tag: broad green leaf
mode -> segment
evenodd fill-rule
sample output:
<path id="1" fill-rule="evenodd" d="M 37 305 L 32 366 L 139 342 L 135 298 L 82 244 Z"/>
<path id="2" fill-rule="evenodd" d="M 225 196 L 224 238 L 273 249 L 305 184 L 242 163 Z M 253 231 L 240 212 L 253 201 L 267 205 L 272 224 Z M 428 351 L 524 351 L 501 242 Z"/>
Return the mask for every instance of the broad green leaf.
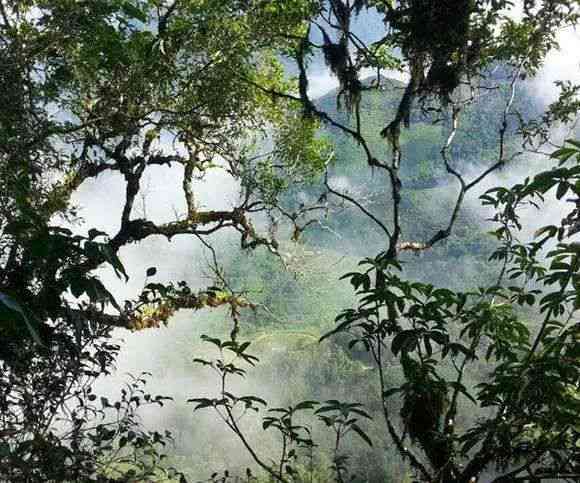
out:
<path id="1" fill-rule="evenodd" d="M 44 346 L 43 342 L 38 331 L 40 323 L 33 314 L 27 313 L 26 309 L 19 304 L 16 300 L 4 293 L 0 291 L 0 304 L 11 311 L 18 313 L 25 324 L 31 336 L 36 343 L 41 346 Z"/>

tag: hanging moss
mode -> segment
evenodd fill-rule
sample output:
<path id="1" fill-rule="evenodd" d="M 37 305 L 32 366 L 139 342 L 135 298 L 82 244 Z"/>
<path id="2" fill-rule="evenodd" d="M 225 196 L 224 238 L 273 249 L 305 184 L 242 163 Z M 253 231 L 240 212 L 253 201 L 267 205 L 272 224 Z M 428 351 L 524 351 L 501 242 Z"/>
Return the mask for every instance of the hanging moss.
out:
<path id="1" fill-rule="evenodd" d="M 409 62 L 411 74 L 415 79 L 418 94 L 436 94 L 446 99 L 459 84 L 463 75 L 470 70 L 470 64 L 479 57 L 472 50 L 479 49 L 480 41 L 476 38 L 477 34 L 471 31 L 471 18 L 476 10 L 476 2 L 472 0 L 407 0 L 400 3 L 399 8 L 387 11 L 386 20 L 395 30 L 403 51 Z M 454 28 L 449 28 L 451 23 Z"/>
<path id="2" fill-rule="evenodd" d="M 356 68 L 352 64 L 350 60 L 348 48 L 348 41 L 346 35 L 343 35 L 337 43 L 332 42 L 329 36 L 323 30 L 323 36 L 324 42 L 323 47 L 323 51 L 326 63 L 333 73 L 339 79 L 339 94 L 337 98 L 338 109 L 342 107 L 341 101 L 344 100 L 345 108 L 350 111 L 356 108 L 359 102 L 362 89 L 362 84 L 358 78 L 358 73 Z"/>

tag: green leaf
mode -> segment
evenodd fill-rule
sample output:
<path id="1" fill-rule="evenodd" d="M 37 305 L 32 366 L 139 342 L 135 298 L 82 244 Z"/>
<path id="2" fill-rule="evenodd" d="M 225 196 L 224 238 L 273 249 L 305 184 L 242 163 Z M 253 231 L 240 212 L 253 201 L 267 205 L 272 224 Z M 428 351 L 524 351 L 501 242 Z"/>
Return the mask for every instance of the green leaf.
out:
<path id="1" fill-rule="evenodd" d="M 349 427 L 354 431 L 371 447 L 373 447 L 372 442 L 366 433 L 356 424 L 353 424 Z"/>
<path id="2" fill-rule="evenodd" d="M 212 344 L 221 349 L 223 346 L 222 342 L 221 340 L 217 338 L 213 338 L 206 335 L 202 335 L 201 338 L 204 341 Z"/>
<path id="3" fill-rule="evenodd" d="M 218 401 L 214 399 L 204 398 L 193 398 L 187 400 L 187 403 L 197 403 L 197 404 L 193 410 L 196 411 L 200 409 L 202 409 L 215 406 L 218 402 Z"/>
<path id="4" fill-rule="evenodd" d="M 88 257 L 99 260 L 101 258 L 112 266 L 117 276 L 120 278 L 122 274 L 127 282 L 129 278 L 122 263 L 113 249 L 106 243 L 101 243 L 90 241 L 83 246 Z"/>
<path id="5" fill-rule="evenodd" d="M 565 196 L 570 186 L 567 182 L 564 181 L 559 183 L 556 194 L 556 197 L 558 200 Z"/>
<path id="6" fill-rule="evenodd" d="M 319 342 L 321 342 L 326 339 L 338 333 L 348 330 L 354 321 L 350 320 L 346 320 L 338 325 L 337 327 L 330 331 L 320 337 Z"/>
<path id="7" fill-rule="evenodd" d="M 111 248 L 108 244 L 101 244 L 101 250 L 104 256 L 106 261 L 114 268 L 116 274 L 120 279 L 120 274 L 124 275 L 125 281 L 129 281 L 129 276 L 128 276 L 122 263 L 115 252 Z"/>
<path id="8" fill-rule="evenodd" d="M 399 387 L 395 388 L 391 388 L 383 392 L 383 398 L 386 399 L 394 395 L 403 391 L 403 389 Z"/>
<path id="9" fill-rule="evenodd" d="M 563 148 L 559 149 L 551 154 L 552 159 L 557 159 L 561 162 L 559 163 L 561 164 L 565 163 L 569 158 L 578 153 L 577 149 L 563 147 L 565 148 Z"/>
<path id="10" fill-rule="evenodd" d="M 76 298 L 82 297 L 83 292 L 84 294 L 86 289 L 85 284 L 85 279 L 81 277 L 79 277 L 75 279 L 70 278 L 69 287 L 73 296 Z"/>
<path id="11" fill-rule="evenodd" d="M 136 19 L 143 23 L 147 23 L 147 17 L 146 13 L 134 5 L 129 1 L 127 1 L 122 4 L 122 10 L 128 17 Z"/>
<path id="12" fill-rule="evenodd" d="M 240 345 L 237 351 L 238 354 L 241 354 L 250 346 L 251 342 L 249 341 L 247 341 L 241 344 Z"/>
<path id="13" fill-rule="evenodd" d="M 391 349 L 394 355 L 397 355 L 399 352 L 412 350 L 416 346 L 417 338 L 417 331 L 414 329 L 411 329 L 402 331 L 396 335 L 392 342 Z"/>
<path id="14" fill-rule="evenodd" d="M 116 301 L 113 296 L 105 287 L 99 279 L 95 277 L 88 277 L 88 278 L 79 280 L 79 285 L 83 288 L 90 300 L 94 303 L 110 304 L 121 313 L 121 308 Z"/>
<path id="15" fill-rule="evenodd" d="M 303 401 L 294 406 L 294 410 L 313 409 L 315 405 L 316 406 L 320 403 L 317 401 Z"/>
<path id="16" fill-rule="evenodd" d="M 11 311 L 18 313 L 21 317 L 21 320 L 25 323 L 30 334 L 34 341 L 41 346 L 45 346 L 38 331 L 38 327 L 40 326 L 40 322 L 33 314 L 27 314 L 26 309 L 19 304 L 16 300 L 4 293 L 0 291 L 0 306 L 3 306 Z"/>
<path id="17" fill-rule="evenodd" d="M 453 388 L 457 391 L 462 394 L 472 402 L 472 403 L 477 404 L 477 401 L 469 393 L 464 385 L 456 381 L 446 383 L 449 384 L 447 385 Z"/>

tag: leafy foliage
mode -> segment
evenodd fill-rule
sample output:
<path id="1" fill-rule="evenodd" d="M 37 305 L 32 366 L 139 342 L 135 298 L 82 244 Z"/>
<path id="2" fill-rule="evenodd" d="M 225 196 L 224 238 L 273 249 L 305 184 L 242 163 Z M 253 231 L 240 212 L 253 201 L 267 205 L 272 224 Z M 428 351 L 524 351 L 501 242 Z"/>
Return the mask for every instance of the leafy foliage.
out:
<path id="1" fill-rule="evenodd" d="M 81 426 L 90 426 L 100 413 L 90 410 L 93 396 L 84 392 L 99 376 L 109 374 L 118 348 L 110 341 L 112 328 L 141 329 L 164 325 L 175 311 L 228 305 L 234 317 L 248 302 L 222 285 L 196 293 L 177 280 L 163 285 L 152 280 L 134 300 L 118 301 L 95 271 L 107 266 L 125 283 L 129 277 L 119 253 L 122 247 L 155 236 L 187 235 L 200 239 L 226 227 L 238 230 L 245 249 L 264 244 L 275 251 L 275 241 L 259 234 L 251 222 L 252 213 L 275 209 L 277 191 L 245 182 L 255 170 L 256 143 L 277 138 L 276 151 L 267 157 L 280 179 L 288 161 L 290 178 L 315 171 L 306 160 L 324 149 L 315 137 L 316 123 L 285 122 L 297 108 L 295 103 L 274 101 L 264 88 L 292 89 L 294 84 L 286 79 L 274 49 L 288 49 L 288 37 L 300 33 L 313 8 L 309 2 L 270 2 L 266 5 L 225 2 L 162 2 L 145 0 L 78 2 L 50 0 L 46 1 L 4 2 L 0 5 L 0 57 L 6 66 L 0 77 L 0 94 L 7 107 L 0 115 L 0 363 L 2 367 L 2 458 L 7 457 L 5 441 L 17 430 L 20 439 L 10 446 L 10 463 L 1 467 L 13 472 L 9 481 L 87 480 L 96 477 L 94 464 L 107 452 L 115 454 L 116 449 L 98 450 L 90 444 L 89 432 L 79 433 Z M 89 226 L 87 236 L 81 235 L 79 212 L 71 200 L 81 185 L 106 173 L 119 176 L 125 183 L 126 195 L 115 233 Z M 154 167 L 171 167 L 183 173 L 183 204 L 186 210 L 173 222 L 158 224 L 137 216 L 134 207 L 144 173 Z M 227 211 L 202 210 L 192 187 L 195 179 L 221 168 L 243 186 L 241 200 Z M 54 430 L 55 417 L 65 417 L 76 438 Z M 89 445 L 77 456 L 89 462 L 77 464 L 71 456 L 78 442 Z M 142 453 L 146 444 L 132 437 L 122 442 Z M 69 404 L 90 409 L 72 418 Z M 53 448 L 55 466 L 46 466 Z M 115 430 L 127 433 L 131 421 Z M 155 277 L 155 270 L 149 269 L 146 277 Z M 39 384 L 39 395 L 30 392 Z"/>
<path id="2" fill-rule="evenodd" d="M 548 52 L 556 46 L 556 31 L 578 21 L 576 5 L 565 0 L 525 1 L 519 19 L 509 15 L 514 5 L 508 0 L 441 1 L 301 0 L 263 2 L 124 0 L 83 2 L 26 0 L 0 3 L 1 98 L 5 107 L 0 114 L 0 399 L 0 462 L 10 481 L 130 479 L 154 476 L 165 436 L 140 429 L 135 410 L 142 402 L 162 405 L 164 398 L 143 394 L 138 378 L 114 404 L 91 393 L 95 378 L 109 374 L 119 347 L 111 343 L 111 328 L 150 329 L 165 324 L 179 310 L 227 306 L 235 323 L 229 340 L 203 338 L 220 351 L 217 360 L 196 359 L 219 374 L 218 396 L 191 399 L 197 409 L 214 409 L 270 478 L 283 482 L 299 479 L 298 449 L 313 459 L 310 428 L 299 419 L 310 410 L 335 436 L 332 470 L 338 482 L 348 480 L 351 464 L 340 443 L 350 433 L 370 446 L 372 442 L 359 423 L 371 417 L 358 403 L 308 401 L 267 411 L 262 428 L 278 432 L 282 456 L 272 464 L 254 449 L 239 422 L 244 413 L 262 411 L 268 404 L 260 396 L 230 393 L 225 383 L 258 361 L 238 339 L 241 308 L 254 306 L 225 281 L 207 237 L 228 228 L 239 232 L 241 248 L 264 246 L 279 256 L 275 218 L 287 219 L 295 242 L 306 228 L 319 222 L 311 213 L 329 211 L 329 197 L 351 205 L 371 221 L 382 239 L 383 253 L 363 261 L 361 270 L 346 275 L 361 298 L 358 307 L 340 313 L 336 328 L 321 338 L 351 334 L 351 347 L 367 351 L 378 375 L 381 406 L 388 436 L 422 481 L 470 481 L 494 465 L 504 480 L 521 474 L 577 469 L 578 362 L 579 249 L 573 238 L 580 229 L 577 200 L 564 218 L 540 229 L 532 242 L 520 243 L 515 232 L 527 228 L 519 213 L 522 206 L 537 206 L 545 198 L 580 197 L 577 162 L 580 158 L 578 141 L 570 140 L 553 154 L 559 165 L 513 187 L 492 189 L 483 198 L 500 227 L 493 233 L 501 246 L 490 259 L 500 272 L 497 282 L 477 291 L 451 290 L 401 276 L 401 253 L 429 251 L 459 228 L 465 198 L 490 175 L 522 155 L 514 139 L 517 117 L 524 149 L 548 143 L 550 126 L 571 120 L 577 111 L 577 86 L 561 83 L 561 96 L 539 120 L 530 120 L 514 101 L 517 83 L 538 71 Z M 94 271 L 107 265 L 125 283 L 129 277 L 120 255 L 122 248 L 158 235 L 170 239 L 184 235 L 200 240 L 213 254 L 217 284 L 195 293 L 185 282 L 149 280 L 136 299 L 119 301 Z M 126 194 L 115 234 L 91 226 L 86 236 L 76 234 L 80 221 L 71 200 L 80 186 L 106 172 L 123 181 Z M 376 216 L 362 198 L 332 185 L 330 137 L 338 132 L 348 139 L 347 160 L 357 147 L 366 165 L 380 172 L 382 213 Z M 135 215 L 134 203 L 142 191 L 143 176 L 153 168 L 175 167 L 182 173 L 182 206 L 172 222 L 159 223 Z M 415 186 L 432 187 L 443 174 L 458 185 L 444 222 L 418 231 L 409 229 L 414 197 L 402 189 L 408 174 Z M 240 186 L 238 199 L 223 211 L 201 206 L 193 182 L 221 169 Z M 335 109 L 310 100 L 308 62 L 319 53 L 339 83 Z M 376 120 L 361 115 L 366 91 L 381 93 L 385 83 L 380 70 L 393 68 L 409 74 L 405 85 L 390 82 L 392 118 Z M 388 27 L 368 45 L 353 32 L 353 24 L 365 9 L 374 9 Z M 469 113 L 481 90 L 499 91 L 495 124 Z M 324 172 L 324 189 L 310 205 L 281 196 L 288 188 L 302 187 Z M 467 127 L 485 123 L 494 134 L 484 133 L 479 148 L 467 153 L 455 140 L 473 135 L 460 121 L 467 113 Z M 400 363 L 403 383 L 387 385 L 385 366 Z M 268 234 L 252 222 L 260 212 L 271 221 Z M 287 76 L 281 58 L 294 60 L 296 79 Z M 480 369 L 481 360 L 488 364 L 488 380 L 472 381 Z M 364 82 L 361 75 L 368 66 L 378 70 L 375 78 Z M 474 176 L 462 159 L 478 160 Z M 473 403 L 480 419 L 463 416 Z M 398 419 L 389 400 L 399 394 Z M 417 136 L 402 131 L 418 123 Z M 156 277 L 156 269 L 148 268 L 146 278 Z M 111 411 L 113 423 L 100 419 Z M 419 169 L 407 165 L 411 155 Z"/>
<path id="3" fill-rule="evenodd" d="M 240 440 L 248 451 L 256 464 L 277 481 L 302 481 L 298 465 L 300 459 L 304 454 L 312 460 L 312 450 L 316 445 L 312 439 L 310 426 L 297 422 L 303 412 L 310 411 L 326 426 L 332 430 L 334 437 L 334 444 L 332 469 L 339 481 L 343 481 L 343 476 L 348 470 L 348 457 L 340 452 L 342 441 L 345 435 L 351 432 L 356 434 L 366 443 L 372 446 L 371 440 L 359 423 L 360 418 L 370 419 L 369 414 L 362 408 L 360 403 L 346 403 L 335 400 L 329 400 L 322 403 L 310 400 L 302 401 L 292 406 L 268 408 L 266 415 L 262 419 L 263 431 L 274 430 L 279 434 L 280 457 L 270 465 L 247 437 L 241 421 L 248 411 L 258 412 L 269 405 L 265 400 L 255 395 L 240 396 L 230 393 L 229 380 L 231 376 L 246 376 L 246 370 L 237 364 L 244 363 L 254 366 L 258 359 L 247 352 L 250 342 L 239 343 L 234 339 L 224 341 L 206 336 L 201 336 L 204 341 L 215 346 L 219 351 L 219 357 L 214 360 L 196 358 L 193 362 L 212 368 L 218 376 L 220 391 L 216 398 L 192 398 L 187 401 L 196 405 L 194 411 L 210 408 L 214 410 L 229 428 Z M 233 353 L 232 357 L 227 357 L 226 353 Z"/>
<path id="4" fill-rule="evenodd" d="M 499 211 L 494 220 L 501 225 L 494 233 L 503 244 L 491 258 L 506 263 L 509 286 L 494 285 L 476 292 L 456 292 L 402 279 L 397 275 L 402 266 L 384 255 L 363 261 L 366 270 L 345 275 L 361 297 L 358 308 L 344 311 L 337 319 L 337 327 L 321 339 L 346 331 L 353 336 L 351 346 L 362 345 L 369 351 L 382 374 L 384 363 L 394 357 L 401 362 L 406 381 L 399 386 L 383 391 L 383 401 L 397 394 L 403 399 L 400 413 L 404 433 L 396 434 L 392 416 L 384 405 L 386 422 L 396 444 L 402 448 L 407 435 L 425 453 L 434 474 L 445 474 L 457 481 L 467 481 L 494 463 L 501 472 L 524 462 L 516 471 L 571 472 L 577 467 L 577 429 L 579 371 L 577 329 L 573 314 L 578 309 L 576 275 L 580 265 L 576 243 L 564 241 L 574 234 L 575 208 L 560 220 L 560 225 L 549 225 L 537 231 L 535 240 L 526 244 L 516 242 L 516 232 L 523 228 L 519 213 L 521 207 L 550 195 L 560 200 L 567 190 L 575 190 L 575 167 L 562 168 L 569 160 L 578 156 L 579 149 L 576 141 L 569 141 L 568 146 L 552 154 L 561 164 L 511 188 L 495 188 L 481 198 Z M 469 389 L 462 383 L 470 366 L 477 363 L 483 357 L 491 368 L 486 380 Z M 469 427 L 465 426 L 466 414 L 461 414 L 460 398 L 465 398 L 479 407 L 493 410 Z M 431 482 L 429 472 L 406 447 L 405 453 L 416 470 Z M 530 331 L 529 323 L 536 320 L 537 329 Z M 530 319 L 527 323 L 519 319 L 525 314 Z M 456 373 L 449 378 L 448 367 Z M 381 375 L 381 387 L 387 387 Z"/>

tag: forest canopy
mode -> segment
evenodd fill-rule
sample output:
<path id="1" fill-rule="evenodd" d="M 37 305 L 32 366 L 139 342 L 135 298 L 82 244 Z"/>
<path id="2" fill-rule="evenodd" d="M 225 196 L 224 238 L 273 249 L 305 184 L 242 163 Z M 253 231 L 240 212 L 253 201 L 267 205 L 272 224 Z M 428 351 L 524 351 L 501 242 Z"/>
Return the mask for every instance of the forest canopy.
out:
<path id="1" fill-rule="evenodd" d="M 514 481 L 518 478 L 579 477 L 580 392 L 579 257 L 580 144 L 576 127 L 580 86 L 563 78 L 555 84 L 559 95 L 544 105 L 531 99 L 532 84 L 563 32 L 576 28 L 580 7 L 574 0 L 268 0 L 0 0 L 0 92 L 3 108 L 0 112 L 0 481 L 187 481 L 187 471 L 162 459 L 171 432 L 147 430 L 139 416 L 143 406 L 163 406 L 170 398 L 145 392 L 146 376 L 134 375 L 116 402 L 96 393 L 97 382 L 112 375 L 120 347 L 114 331 L 157 331 L 185 312 L 193 323 L 209 309 L 228 313 L 227 329 L 202 337 L 219 355 L 190 354 L 194 362 L 217 373 L 216 397 L 191 393 L 190 409 L 215 412 L 255 465 L 240 476 L 221 471 L 209 481 L 315 481 L 396 481 L 396 477 L 428 482 Z M 318 360 L 323 360 L 329 343 L 347 367 L 364 364 L 366 401 L 314 400 L 315 395 L 286 407 L 269 407 L 263 394 L 239 395 L 228 385 L 259 362 L 248 339 L 256 333 L 255 319 L 267 319 L 283 302 L 303 318 L 331 316 L 334 328 L 311 319 Z M 157 277 L 159 266 L 146 267 L 143 287 L 126 299 L 116 287 L 136 277 L 124 250 L 161 238 L 171 247 L 184 239 L 205 249 L 212 278 L 207 284 Z M 337 303 L 318 300 L 311 311 L 306 302 L 324 283 L 319 279 L 299 296 L 285 275 L 297 246 L 316 254 L 300 270 L 323 266 L 327 277 L 341 277 L 352 285 L 351 299 L 335 294 Z M 122 197 L 101 226 L 86 224 L 77 197 L 88 184 L 113 200 L 113 186 L 122 186 Z M 146 204 L 148 180 L 166 170 L 179 199 L 168 217 L 151 216 Z M 345 274 L 331 272 L 329 236 L 351 244 L 360 262 Z M 275 458 L 239 421 L 254 410 L 263 416 L 262 428 L 274 437 Z M 366 478 L 343 442 L 353 435 L 374 451 Z M 219 249 L 219 236 L 235 233 L 239 250 L 261 253 L 260 265 Z M 309 428 L 316 420 L 329 430 L 331 446 L 317 445 Z M 318 98 L 313 87 L 321 71 L 337 86 Z M 259 295 L 232 282 L 231 273 L 262 283 Z M 377 457 L 377 446 L 385 448 L 399 477 Z M 476 281 L 460 275 L 459 263 L 475 266 Z M 427 278 L 429 264 L 446 268 L 438 276 Z M 212 197 L 203 197 L 203 182 L 211 183 Z"/>

